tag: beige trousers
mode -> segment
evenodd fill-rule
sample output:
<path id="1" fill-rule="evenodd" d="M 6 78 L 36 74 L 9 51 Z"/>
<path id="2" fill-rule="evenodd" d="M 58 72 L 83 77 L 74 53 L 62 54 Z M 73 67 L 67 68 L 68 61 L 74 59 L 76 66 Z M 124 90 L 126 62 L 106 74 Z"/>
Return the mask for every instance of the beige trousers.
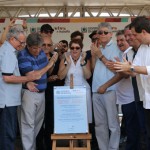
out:
<path id="1" fill-rule="evenodd" d="M 36 150 L 36 137 L 42 125 L 44 119 L 45 105 L 45 92 L 40 93 L 32 92 L 28 91 L 30 90 L 24 90 L 22 96 L 22 103 L 20 107 L 18 109 L 18 114 L 19 122 L 20 132 L 23 148 L 23 150 Z"/>

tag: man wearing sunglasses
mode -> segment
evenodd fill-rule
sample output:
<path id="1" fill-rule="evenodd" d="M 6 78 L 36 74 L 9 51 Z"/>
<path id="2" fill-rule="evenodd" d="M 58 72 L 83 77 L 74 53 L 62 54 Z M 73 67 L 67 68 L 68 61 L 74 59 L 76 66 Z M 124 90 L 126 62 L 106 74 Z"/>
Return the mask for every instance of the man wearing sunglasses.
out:
<path id="1" fill-rule="evenodd" d="M 112 28 L 110 24 L 106 22 L 103 22 L 98 25 L 98 32 L 101 44 L 100 48 L 99 46 L 98 48 L 98 41 L 94 43 L 92 43 L 91 47 L 92 61 L 93 65 L 92 65 L 94 69 L 92 86 L 93 98 L 93 103 L 95 122 L 95 130 L 98 143 L 99 147 L 99 149 L 104 150 L 118 150 L 119 148 L 120 133 L 120 129 L 116 104 L 116 96 L 115 85 L 114 85 L 110 87 L 102 94 L 100 92 L 100 86 L 102 85 L 114 76 L 115 76 L 114 72 L 112 70 L 108 69 L 106 65 L 108 60 L 111 61 L 115 61 L 114 57 L 118 56 L 119 58 L 119 50 L 117 46 L 112 40 Z"/>
<path id="2" fill-rule="evenodd" d="M 45 150 L 49 150 L 52 149 L 52 141 L 50 137 L 51 134 L 53 134 L 54 124 L 54 99 L 53 94 L 54 96 L 53 90 L 54 86 L 57 86 L 64 85 L 63 81 L 58 78 L 57 74 L 59 67 L 60 60 L 59 57 L 55 63 L 55 64 L 47 74 L 48 79 L 47 80 L 47 87 L 45 91 L 45 110 L 44 127 L 45 125 L 44 132 L 44 144 L 42 145 L 40 145 L 44 147 L 40 147 L 39 143 L 43 142 L 41 140 L 43 137 L 39 135 L 38 137 L 39 139 L 37 141 L 38 147 L 37 150 L 41 150 L 45 148 Z M 44 44 L 43 42 L 42 47 L 49 61 L 52 59 L 53 55 L 55 55 L 57 52 L 54 51 L 53 44 L 52 40 L 48 37 L 43 37 Z"/>

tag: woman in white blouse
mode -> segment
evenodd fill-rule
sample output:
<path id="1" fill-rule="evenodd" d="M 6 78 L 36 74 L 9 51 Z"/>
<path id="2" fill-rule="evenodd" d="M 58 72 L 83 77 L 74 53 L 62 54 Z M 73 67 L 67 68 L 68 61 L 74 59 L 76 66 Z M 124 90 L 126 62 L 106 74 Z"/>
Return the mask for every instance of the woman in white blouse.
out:
<path id="1" fill-rule="evenodd" d="M 85 60 L 86 56 L 86 52 L 82 52 L 83 44 L 81 40 L 71 40 L 69 44 L 70 51 L 69 53 L 65 53 L 65 58 L 61 60 L 59 68 L 58 75 L 61 80 L 65 78 L 65 85 L 69 86 L 70 84 L 70 75 L 73 74 L 73 82 L 74 86 L 86 86 L 86 91 L 87 95 L 86 99 L 87 101 L 88 123 L 92 123 L 92 109 L 91 94 L 91 90 L 89 85 L 86 79 L 89 79 L 91 76 L 91 71 L 90 62 L 89 60 Z"/>

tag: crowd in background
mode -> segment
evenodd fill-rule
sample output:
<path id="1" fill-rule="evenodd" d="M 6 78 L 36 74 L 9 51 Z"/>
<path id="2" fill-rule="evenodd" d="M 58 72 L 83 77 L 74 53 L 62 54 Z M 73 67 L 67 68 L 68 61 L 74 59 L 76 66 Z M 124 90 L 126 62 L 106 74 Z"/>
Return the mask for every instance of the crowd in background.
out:
<path id="1" fill-rule="evenodd" d="M 54 99 L 53 90 L 54 86 L 69 86 L 71 81 L 70 75 L 73 74 L 74 85 L 86 86 L 86 96 L 89 131 L 92 135 L 91 146 L 91 150 L 118 150 L 121 137 L 126 136 L 126 142 L 125 150 L 150 150 L 150 78 L 150 47 L 150 20 L 143 16 L 136 18 L 128 25 L 123 29 L 116 32 L 116 42 L 112 38 L 113 34 L 111 25 L 107 22 L 101 22 L 98 26 L 98 30 L 93 32 L 88 36 L 91 40 L 91 45 L 87 51 L 83 50 L 83 46 L 84 34 L 79 31 L 73 31 L 70 36 L 70 42 L 63 39 L 54 44 L 53 39 L 53 32 L 55 32 L 51 25 L 47 24 L 42 25 L 39 32 L 31 33 L 27 36 L 27 24 L 25 20 L 22 21 L 22 25 L 15 24 L 16 19 L 12 19 L 5 28 L 1 36 L 0 43 L 0 120 L 0 150 L 15 150 L 15 142 L 18 131 L 21 138 L 23 150 L 52 150 L 52 142 L 50 135 L 54 133 Z M 121 128 L 118 115 L 118 106 L 120 104 L 123 116 Z M 80 140 L 73 143 L 80 147 L 86 144 L 84 140 Z"/>

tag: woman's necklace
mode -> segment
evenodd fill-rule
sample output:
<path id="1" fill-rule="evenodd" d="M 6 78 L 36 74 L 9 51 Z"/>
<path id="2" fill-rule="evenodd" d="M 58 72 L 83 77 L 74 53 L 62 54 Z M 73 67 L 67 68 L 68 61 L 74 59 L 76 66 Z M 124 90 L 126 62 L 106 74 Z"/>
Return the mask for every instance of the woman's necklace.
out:
<path id="1" fill-rule="evenodd" d="M 72 60 L 76 63 L 77 62 L 79 58 L 76 59 L 72 58 Z"/>

